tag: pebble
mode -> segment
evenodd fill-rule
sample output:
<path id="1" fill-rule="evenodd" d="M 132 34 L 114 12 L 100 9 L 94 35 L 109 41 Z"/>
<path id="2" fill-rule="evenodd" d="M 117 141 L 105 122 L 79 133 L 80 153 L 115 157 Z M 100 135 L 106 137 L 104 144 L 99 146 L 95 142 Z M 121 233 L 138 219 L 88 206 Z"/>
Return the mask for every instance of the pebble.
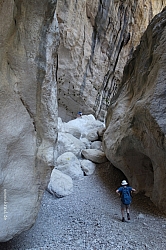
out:
<path id="1" fill-rule="evenodd" d="M 139 219 L 144 219 L 146 217 L 144 215 L 140 213 L 137 217 Z"/>

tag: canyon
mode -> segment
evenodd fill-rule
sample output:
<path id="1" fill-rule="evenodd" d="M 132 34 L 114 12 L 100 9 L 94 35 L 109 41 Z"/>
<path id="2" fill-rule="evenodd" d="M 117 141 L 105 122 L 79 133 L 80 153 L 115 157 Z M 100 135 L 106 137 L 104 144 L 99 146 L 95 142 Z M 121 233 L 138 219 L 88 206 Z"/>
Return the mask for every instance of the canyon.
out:
<path id="1" fill-rule="evenodd" d="M 82 111 L 85 115 L 93 114 L 96 119 L 106 123 L 106 129 L 103 140 L 103 147 L 107 157 L 114 166 L 121 169 L 131 183 L 140 191 L 144 191 L 159 208 L 165 211 L 165 195 L 166 191 L 164 183 L 165 175 L 166 140 L 165 119 L 166 108 L 165 97 L 165 35 L 166 9 L 165 11 L 166 1 L 148 0 L 144 1 L 118 0 L 92 1 L 50 0 L 36 1 L 14 0 L 0 0 L 0 131 L 0 157 L 1 174 L 0 179 L 0 225 L 0 241 L 7 241 L 13 237 L 30 228 L 35 222 L 44 190 L 49 180 L 56 158 L 56 146 L 58 135 L 58 116 L 66 122 L 76 117 L 77 112 Z"/>

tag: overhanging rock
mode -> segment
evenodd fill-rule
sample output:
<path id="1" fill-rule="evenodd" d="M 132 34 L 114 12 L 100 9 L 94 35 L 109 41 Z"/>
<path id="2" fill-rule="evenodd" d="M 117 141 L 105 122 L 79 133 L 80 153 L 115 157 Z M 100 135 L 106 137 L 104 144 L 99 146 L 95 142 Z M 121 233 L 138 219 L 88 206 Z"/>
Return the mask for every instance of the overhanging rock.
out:
<path id="1" fill-rule="evenodd" d="M 140 44 L 137 48 L 132 58 L 125 68 L 121 86 L 114 98 L 114 102 L 110 105 L 107 116 L 107 129 L 104 135 L 104 148 L 108 159 L 117 167 L 122 170 L 134 187 L 139 191 L 144 191 L 159 208 L 166 212 L 166 188 L 165 184 L 166 176 L 166 168 L 165 164 L 166 160 L 166 76 L 166 55 L 165 51 L 166 43 L 166 7 L 162 12 L 155 17 L 147 29 L 142 38 Z"/>

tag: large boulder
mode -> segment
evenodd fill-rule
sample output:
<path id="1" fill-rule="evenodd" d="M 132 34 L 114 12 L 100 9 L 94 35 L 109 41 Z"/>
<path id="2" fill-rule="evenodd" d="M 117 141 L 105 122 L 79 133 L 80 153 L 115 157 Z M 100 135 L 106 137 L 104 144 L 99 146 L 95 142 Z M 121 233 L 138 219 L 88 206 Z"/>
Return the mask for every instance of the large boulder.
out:
<path id="1" fill-rule="evenodd" d="M 52 171 L 50 181 L 48 185 L 48 191 L 52 194 L 59 198 L 69 195 L 73 192 L 73 182 L 71 177 L 67 175 L 56 169 L 52 169 L 54 170 Z"/>
<path id="2" fill-rule="evenodd" d="M 55 167 L 55 168 L 59 170 L 65 174 L 70 176 L 73 179 L 80 179 L 78 178 L 83 177 L 83 172 L 81 168 L 80 162 L 75 155 L 71 152 L 66 152 L 58 157 L 57 160 Z"/>
<path id="3" fill-rule="evenodd" d="M 77 122 L 67 123 L 63 122 L 61 118 L 59 116 L 58 118 L 58 132 L 67 133 L 68 133 L 72 135 L 78 139 L 80 139 L 81 135 L 81 128 L 82 127 L 78 126 Z M 77 121 L 76 119 L 73 121 Z"/>
<path id="4" fill-rule="evenodd" d="M 83 171 L 86 176 L 91 175 L 94 173 L 96 166 L 96 164 L 89 160 L 82 160 L 81 163 L 81 167 Z"/>
<path id="5" fill-rule="evenodd" d="M 91 147 L 91 142 L 86 138 L 80 138 L 80 139 L 84 144 L 86 149 Z"/>
<path id="6" fill-rule="evenodd" d="M 107 114 L 107 129 L 104 135 L 103 145 L 108 159 L 125 174 L 132 185 L 139 191 L 144 191 L 159 208 L 166 212 L 166 187 L 165 183 L 166 177 L 166 120 L 165 116 L 166 112 L 166 55 L 165 51 L 166 45 L 166 7 L 162 12 L 155 17 L 144 34 L 139 45 L 132 58 L 125 68 L 124 75 L 121 86 L 110 107 Z"/>
<path id="7" fill-rule="evenodd" d="M 57 138 L 57 109 L 56 86 L 55 74 L 56 66 L 56 54 L 59 42 L 59 33 L 57 21 L 55 14 L 56 1 L 52 0 L 20 1 L 7 1 L 0 1 L 0 15 L 1 19 L 0 26 L 0 123 L 0 170 L 1 174 L 0 179 L 0 241 L 7 241 L 33 225 L 36 219 L 43 191 L 47 183 L 53 164 L 55 142 Z"/>
<path id="8" fill-rule="evenodd" d="M 70 128 L 75 128 L 77 130 L 79 129 L 81 133 L 81 138 L 83 138 L 87 136 L 90 131 L 97 131 L 101 129 L 105 128 L 105 127 L 104 123 L 98 120 L 91 114 L 89 115 L 82 115 L 81 118 L 77 118 L 70 121 L 66 123 L 64 123 L 66 133 L 67 132 L 69 132 Z M 97 137 L 98 139 L 98 136 Z"/>
<path id="9" fill-rule="evenodd" d="M 97 131 L 97 129 L 91 129 L 86 136 L 87 139 L 92 142 L 95 141 L 97 141 L 99 138 Z"/>
<path id="10" fill-rule="evenodd" d="M 102 146 L 102 142 L 100 141 L 95 141 L 91 143 L 90 148 L 91 149 L 97 149 L 103 151 Z"/>
<path id="11" fill-rule="evenodd" d="M 63 133 L 61 132 L 59 133 L 58 134 L 58 141 L 57 146 L 58 156 L 66 152 L 71 152 L 77 156 L 78 158 L 81 157 L 81 150 L 85 148 L 86 148 L 84 143 L 80 140 L 75 137 L 71 134 L 67 133 Z"/>
<path id="12" fill-rule="evenodd" d="M 106 157 L 105 153 L 100 150 L 96 149 L 85 149 L 83 150 L 82 150 L 81 154 L 88 160 L 89 160 L 95 163 L 103 163 L 108 161 L 108 159 Z"/>
<path id="13" fill-rule="evenodd" d="M 58 141 L 57 146 L 58 156 L 66 152 L 70 152 L 74 153 L 79 159 L 81 156 L 81 150 L 90 147 L 90 140 L 94 140 L 98 139 L 98 135 L 97 133 L 98 129 L 102 129 L 105 127 L 104 126 L 103 122 L 96 120 L 94 116 L 92 115 L 84 115 L 80 118 L 77 118 L 70 121 L 66 123 L 62 122 L 61 118 L 58 118 Z"/>

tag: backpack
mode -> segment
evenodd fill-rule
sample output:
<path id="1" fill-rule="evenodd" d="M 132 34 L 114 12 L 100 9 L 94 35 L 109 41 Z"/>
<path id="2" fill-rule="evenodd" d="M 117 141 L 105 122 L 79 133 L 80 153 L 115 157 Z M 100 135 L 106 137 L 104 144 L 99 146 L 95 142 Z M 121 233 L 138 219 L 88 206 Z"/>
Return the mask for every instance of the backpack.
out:
<path id="1" fill-rule="evenodd" d="M 121 200 L 123 204 L 128 205 L 131 203 L 131 198 L 132 200 L 131 195 L 130 191 L 128 187 L 123 188 L 125 187 L 123 187 L 121 193 Z"/>

